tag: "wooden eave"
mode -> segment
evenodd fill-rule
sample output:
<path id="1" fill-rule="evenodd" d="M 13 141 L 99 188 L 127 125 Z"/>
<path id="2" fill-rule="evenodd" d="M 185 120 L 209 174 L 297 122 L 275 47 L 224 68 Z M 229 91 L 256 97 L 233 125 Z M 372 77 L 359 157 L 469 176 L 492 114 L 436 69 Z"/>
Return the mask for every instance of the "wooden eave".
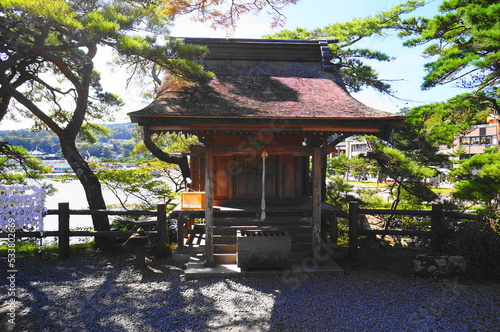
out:
<path id="1" fill-rule="evenodd" d="M 216 60 L 233 61 L 237 60 L 256 61 L 288 61 L 317 62 L 322 60 L 323 55 L 321 46 L 328 49 L 328 44 L 338 42 L 338 40 L 326 40 L 322 41 L 314 40 L 253 39 L 233 39 L 211 38 L 183 38 L 185 43 L 202 45 L 208 47 L 209 53 L 204 60 Z"/>
<path id="2" fill-rule="evenodd" d="M 217 134 L 242 135 L 249 134 L 261 131 L 271 131 L 276 135 L 294 135 L 310 133 L 317 134 L 335 134 L 348 133 L 353 135 L 370 134 L 377 134 L 382 133 L 395 126 L 401 123 L 406 118 L 401 116 L 397 116 L 389 118 L 339 118 L 335 119 L 329 118 L 245 118 L 211 117 L 213 118 L 200 117 L 138 117 L 132 118 L 132 121 L 137 123 L 142 126 L 146 127 L 149 132 L 179 132 L 197 135 Z"/>

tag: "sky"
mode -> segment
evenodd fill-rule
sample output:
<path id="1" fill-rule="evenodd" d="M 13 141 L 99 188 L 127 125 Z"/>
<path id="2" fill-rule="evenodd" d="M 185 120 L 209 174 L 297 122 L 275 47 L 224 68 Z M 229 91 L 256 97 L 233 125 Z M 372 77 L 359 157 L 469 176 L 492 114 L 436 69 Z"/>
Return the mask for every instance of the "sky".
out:
<path id="1" fill-rule="evenodd" d="M 357 46 L 370 48 L 385 52 L 391 56 L 396 57 L 396 61 L 370 64 L 379 72 L 379 78 L 395 80 L 392 84 L 396 95 L 399 99 L 381 95 L 373 90 L 368 89 L 352 95 L 361 102 L 371 107 L 390 112 L 396 112 L 404 107 L 415 107 L 420 105 L 443 101 L 464 92 L 463 89 L 446 86 L 434 88 L 423 92 L 420 87 L 425 73 L 423 65 L 431 60 L 422 56 L 423 47 L 415 48 L 407 48 L 402 45 L 403 41 L 394 35 L 383 37 L 371 37 Z M 239 21 L 236 29 L 229 37 L 234 38 L 260 38 L 267 34 L 272 34 L 285 29 L 293 30 L 297 27 L 311 29 L 323 27 L 330 24 L 349 21 L 354 18 L 364 18 L 389 9 L 404 0 L 301 0 L 295 5 L 290 5 L 281 10 L 288 20 L 284 27 L 271 28 L 271 16 L 263 12 L 256 16 L 251 14 L 246 15 Z M 120 70 L 112 72 L 107 62 L 111 60 L 111 52 L 101 51 L 98 55 L 100 60 L 95 66 L 102 74 L 102 83 L 105 89 L 121 96 L 125 104 L 115 117 L 115 122 L 122 123 L 130 121 L 126 113 L 141 109 L 152 101 L 140 98 L 141 87 L 136 85 L 126 86 L 126 75 Z M 190 16 L 179 16 L 171 29 L 171 36 L 178 37 L 218 37 L 225 38 L 229 35 L 224 29 L 214 30 L 206 23 L 194 22 Z M 436 0 L 410 14 L 417 16 L 434 17 L 438 12 L 437 8 L 442 1 Z M 24 128 L 30 125 L 26 122 L 16 123 L 1 121 L 0 130 Z"/>

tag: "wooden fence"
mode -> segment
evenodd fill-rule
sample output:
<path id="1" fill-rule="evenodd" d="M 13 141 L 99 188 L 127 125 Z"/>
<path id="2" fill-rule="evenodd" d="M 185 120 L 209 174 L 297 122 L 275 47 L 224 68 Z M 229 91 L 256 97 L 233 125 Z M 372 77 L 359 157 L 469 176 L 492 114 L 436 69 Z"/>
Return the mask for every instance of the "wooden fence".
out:
<path id="1" fill-rule="evenodd" d="M 124 237 L 132 235 L 134 231 L 88 231 L 70 230 L 70 215 L 108 215 L 147 216 L 156 217 L 157 231 L 146 232 L 149 233 L 157 233 L 157 239 L 156 254 L 160 257 L 164 257 L 169 254 L 168 243 L 168 229 L 165 204 L 158 204 L 156 211 L 152 210 L 135 210 L 123 211 L 101 210 L 70 210 L 69 203 L 59 203 L 57 210 L 48 210 L 46 215 L 58 215 L 58 231 L 30 232 L 21 231 L 15 233 L 16 238 L 29 237 L 33 237 L 37 238 L 54 236 L 59 238 L 59 259 L 69 258 L 70 237 L 80 236 L 84 237 L 88 236 L 97 237 Z M 1 232 L 0 238 L 8 238 L 8 233 Z"/>
<path id="2" fill-rule="evenodd" d="M 429 236 L 431 240 L 431 247 L 433 252 L 441 252 L 443 241 L 444 218 L 449 217 L 462 219 L 479 220 L 479 216 L 465 213 L 444 211 L 441 204 L 433 205 L 431 210 L 401 210 L 379 209 L 361 209 L 358 202 L 354 201 L 349 203 L 349 210 L 348 214 L 336 212 L 332 219 L 336 221 L 331 224 L 331 230 L 335 235 L 337 231 L 337 217 L 347 217 L 349 222 L 349 257 L 355 260 L 358 256 L 358 239 L 359 235 Z M 16 238 L 29 237 L 47 237 L 54 236 L 59 238 L 59 258 L 63 259 L 69 257 L 69 238 L 73 236 L 112 237 L 133 235 L 134 231 L 70 231 L 70 215 L 109 215 L 147 216 L 156 217 L 157 231 L 147 233 L 157 233 L 157 242 L 156 253 L 160 258 L 169 255 L 168 242 L 168 228 L 165 204 L 158 204 L 156 211 L 146 210 L 115 211 L 109 210 L 70 210 L 69 203 L 59 203 L 58 210 L 48 210 L 47 215 L 58 215 L 58 231 L 32 232 L 16 232 Z M 368 214 L 375 215 L 429 216 L 431 220 L 430 230 L 365 230 L 359 216 Z M 8 233 L 0 233 L 0 238 L 8 238 Z"/>
<path id="3" fill-rule="evenodd" d="M 358 239 L 359 235 L 373 235 L 420 236 L 426 236 L 430 237 L 431 243 L 431 248 L 432 252 L 436 253 L 442 250 L 444 232 L 444 218 L 449 217 L 461 219 L 479 220 L 481 216 L 457 212 L 443 211 L 442 204 L 433 204 L 431 210 L 401 210 L 379 209 L 365 209 L 359 208 L 359 202 L 353 200 L 349 205 L 349 211 L 348 215 L 349 225 L 349 257 L 355 260 L 358 256 Z M 363 229 L 363 225 L 359 216 L 368 214 L 375 215 L 392 215 L 415 216 L 427 216 L 431 218 L 430 230 L 369 230 Z"/>

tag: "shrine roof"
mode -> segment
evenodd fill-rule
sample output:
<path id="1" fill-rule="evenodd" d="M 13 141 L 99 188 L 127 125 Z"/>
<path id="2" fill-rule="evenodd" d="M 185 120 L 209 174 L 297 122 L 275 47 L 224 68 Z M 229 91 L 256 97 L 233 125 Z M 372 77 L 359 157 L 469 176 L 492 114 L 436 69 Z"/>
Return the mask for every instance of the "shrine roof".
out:
<path id="1" fill-rule="evenodd" d="M 185 42 L 206 45 L 210 52 L 203 62 L 206 69 L 214 73 L 216 77 L 206 84 L 184 84 L 168 77 L 164 79 L 157 96 L 153 102 L 144 108 L 128 114 L 133 122 L 141 124 L 161 121 L 168 118 L 170 123 L 176 118 L 190 118 L 215 119 L 219 118 L 260 119 L 270 118 L 320 121 L 324 119 L 380 120 L 385 119 L 392 123 L 400 122 L 404 117 L 366 106 L 351 96 L 347 91 L 339 74 L 330 62 L 328 46 L 329 41 L 313 41 L 197 39 L 186 39 Z"/>

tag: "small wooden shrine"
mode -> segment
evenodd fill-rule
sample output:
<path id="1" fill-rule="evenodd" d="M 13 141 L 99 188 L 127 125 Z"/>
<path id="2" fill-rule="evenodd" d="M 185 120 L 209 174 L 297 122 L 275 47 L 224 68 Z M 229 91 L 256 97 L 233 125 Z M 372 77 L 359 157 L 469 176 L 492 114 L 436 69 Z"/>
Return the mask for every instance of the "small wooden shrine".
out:
<path id="1" fill-rule="evenodd" d="M 352 135 L 372 134 L 387 139 L 404 117 L 367 107 L 349 95 L 336 68 L 332 66 L 328 43 L 335 41 L 301 40 L 286 40 L 204 39 L 185 38 L 186 43 L 206 45 L 210 53 L 203 61 L 206 69 L 215 73 L 215 78 L 206 84 L 182 86 L 166 78 L 156 99 L 145 108 L 129 114 L 131 121 L 143 127 L 145 138 L 156 132 L 179 132 L 198 136 L 203 145 L 191 147 L 189 167 L 192 189 L 205 192 L 205 206 L 203 211 L 178 210 L 180 220 L 184 217 L 200 216 L 205 218 L 205 259 L 208 266 L 221 262 L 234 262 L 236 244 L 227 238 L 235 238 L 237 229 L 274 229 L 291 231 L 292 237 L 292 255 L 310 255 L 321 246 L 321 220 L 326 211 L 333 208 L 323 203 L 325 180 L 326 156 L 335 150 L 335 144 Z"/>

